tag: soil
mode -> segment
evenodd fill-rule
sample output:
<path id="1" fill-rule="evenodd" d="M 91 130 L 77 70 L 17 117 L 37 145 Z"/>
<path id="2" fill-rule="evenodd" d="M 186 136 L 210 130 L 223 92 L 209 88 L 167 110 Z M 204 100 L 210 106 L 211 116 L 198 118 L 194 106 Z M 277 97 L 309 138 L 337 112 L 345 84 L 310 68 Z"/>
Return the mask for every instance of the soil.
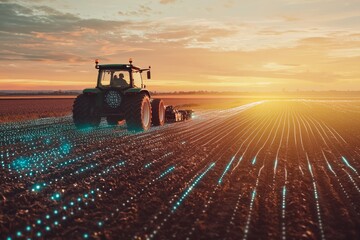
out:
<path id="1" fill-rule="evenodd" d="M 225 100 L 167 99 L 166 104 L 187 106 L 195 110 L 195 117 L 188 121 L 152 128 L 148 131 L 137 133 L 127 131 L 125 121 L 118 126 L 107 126 L 105 119 L 98 128 L 78 130 L 74 127 L 70 114 L 73 99 L 64 99 L 56 104 L 24 100 L 33 110 L 25 106 L 19 111 L 13 103 L 1 101 L 0 110 L 8 115 L 7 122 L 0 124 L 0 239 L 8 238 L 134 239 L 360 239 L 360 176 L 360 101 L 350 101 L 277 100 L 259 101 L 252 99 Z M 64 116 L 49 117 L 24 121 L 15 121 L 14 115 L 31 114 L 34 110 L 38 115 L 64 111 Z"/>

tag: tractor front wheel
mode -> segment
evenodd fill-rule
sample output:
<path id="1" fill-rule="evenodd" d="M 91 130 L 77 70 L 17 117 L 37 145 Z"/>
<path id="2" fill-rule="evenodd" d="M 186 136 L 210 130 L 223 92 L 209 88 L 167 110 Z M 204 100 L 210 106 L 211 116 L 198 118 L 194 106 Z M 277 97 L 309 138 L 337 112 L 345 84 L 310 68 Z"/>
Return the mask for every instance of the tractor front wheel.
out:
<path id="1" fill-rule="evenodd" d="M 163 126 L 165 122 L 165 107 L 164 103 L 162 99 L 155 99 L 151 102 L 152 112 L 152 122 L 154 126 Z"/>
<path id="2" fill-rule="evenodd" d="M 101 119 L 101 117 L 97 116 L 96 113 L 94 104 L 95 104 L 92 98 L 86 95 L 82 94 L 80 94 L 75 100 L 73 106 L 73 119 L 74 123 L 77 128 L 95 127 L 99 126 Z"/>
<path id="3" fill-rule="evenodd" d="M 149 129 L 151 125 L 151 117 L 152 113 L 150 101 L 149 96 L 146 94 L 141 93 L 141 94 L 136 95 L 127 97 L 126 102 L 127 100 L 125 114 L 126 112 L 126 121 L 128 130 L 133 131 L 144 131 Z"/>

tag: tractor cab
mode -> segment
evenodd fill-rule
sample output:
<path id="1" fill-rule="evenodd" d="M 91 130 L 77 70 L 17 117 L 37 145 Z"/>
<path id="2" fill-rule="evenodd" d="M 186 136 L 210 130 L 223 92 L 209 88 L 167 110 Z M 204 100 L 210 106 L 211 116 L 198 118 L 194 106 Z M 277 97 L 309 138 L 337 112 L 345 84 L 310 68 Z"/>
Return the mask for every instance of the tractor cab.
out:
<path id="1" fill-rule="evenodd" d="M 98 72 L 97 87 L 101 89 L 114 88 L 124 89 L 135 88 L 144 88 L 146 87 L 144 83 L 142 73 L 145 71 L 147 74 L 147 79 L 151 79 L 150 67 L 146 69 L 142 69 L 138 67 L 132 65 L 132 61 L 130 58 L 129 64 L 115 64 L 99 65 L 98 59 L 96 62 L 95 68 L 99 70 Z"/>

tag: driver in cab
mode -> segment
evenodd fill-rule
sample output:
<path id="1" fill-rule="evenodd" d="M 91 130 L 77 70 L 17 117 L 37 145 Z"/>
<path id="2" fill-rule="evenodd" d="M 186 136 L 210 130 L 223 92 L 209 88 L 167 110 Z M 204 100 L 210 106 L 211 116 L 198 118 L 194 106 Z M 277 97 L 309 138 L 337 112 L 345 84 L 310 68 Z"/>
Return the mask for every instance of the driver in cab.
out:
<path id="1" fill-rule="evenodd" d="M 119 88 L 129 87 L 129 85 L 125 79 L 124 80 L 124 75 L 125 74 L 121 73 L 120 72 L 119 77 L 115 74 L 112 81 L 111 82 L 111 87 L 121 87 Z"/>

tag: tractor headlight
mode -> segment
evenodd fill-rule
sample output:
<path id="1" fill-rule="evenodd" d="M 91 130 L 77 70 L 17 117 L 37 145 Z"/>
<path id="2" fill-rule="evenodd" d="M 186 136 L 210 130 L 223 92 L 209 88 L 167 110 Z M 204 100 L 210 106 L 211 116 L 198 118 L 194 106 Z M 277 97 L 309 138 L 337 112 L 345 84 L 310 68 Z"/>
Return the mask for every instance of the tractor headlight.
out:
<path id="1" fill-rule="evenodd" d="M 112 108 L 116 108 L 120 106 L 121 104 L 121 94 L 116 91 L 110 90 L 112 91 L 108 91 L 105 95 L 105 101 L 108 106 Z"/>

